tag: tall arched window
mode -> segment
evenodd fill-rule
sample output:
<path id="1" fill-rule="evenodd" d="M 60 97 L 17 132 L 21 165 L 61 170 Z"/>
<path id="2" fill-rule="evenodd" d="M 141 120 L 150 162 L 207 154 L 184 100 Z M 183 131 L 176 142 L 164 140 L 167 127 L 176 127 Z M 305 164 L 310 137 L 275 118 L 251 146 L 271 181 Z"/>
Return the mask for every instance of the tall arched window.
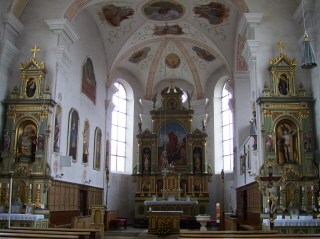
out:
<path id="1" fill-rule="evenodd" d="M 224 171 L 232 171 L 233 169 L 233 117 L 232 112 L 229 106 L 230 100 L 232 98 L 232 94 L 227 90 L 228 83 L 226 82 L 222 88 L 221 101 L 222 131 L 222 149 L 223 153 L 222 154 Z"/>
<path id="2" fill-rule="evenodd" d="M 113 84 L 118 88 L 118 92 L 113 95 L 112 103 L 113 102 L 115 106 L 112 115 L 111 138 L 111 170 L 119 171 L 124 172 L 126 167 L 126 140 L 127 118 L 127 94 L 125 89 L 122 84 L 118 83 Z"/>

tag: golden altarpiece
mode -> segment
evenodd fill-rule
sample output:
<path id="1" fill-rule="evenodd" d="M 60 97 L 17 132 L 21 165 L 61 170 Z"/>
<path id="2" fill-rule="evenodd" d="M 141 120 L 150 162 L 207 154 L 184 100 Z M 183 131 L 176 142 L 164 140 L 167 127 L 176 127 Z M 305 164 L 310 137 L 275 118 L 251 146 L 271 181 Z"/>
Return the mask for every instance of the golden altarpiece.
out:
<path id="1" fill-rule="evenodd" d="M 10 176 L 12 179 L 12 203 L 21 204 L 23 209 L 25 205 L 32 206 L 37 210 L 42 210 L 47 203 L 47 193 L 51 183 L 50 168 L 47 162 L 47 150 L 48 138 L 51 132 L 49 120 L 56 102 L 51 99 L 51 95 L 48 88 L 45 84 L 47 70 L 44 63 L 40 63 L 35 59 L 36 52 L 40 50 L 35 47 L 33 50 L 33 57 L 25 64 L 21 64 L 20 68 L 21 72 L 21 83 L 20 90 L 16 85 L 11 94 L 10 99 L 4 100 L 6 107 L 6 120 L 3 149 L 1 153 L 0 176 L 0 204 L 5 205 L 8 212 L 9 200 Z"/>
<path id="2" fill-rule="evenodd" d="M 191 98 L 188 98 L 188 108 L 184 107 L 182 100 L 183 92 L 177 87 L 173 87 L 171 83 L 171 87 L 167 87 L 161 91 L 161 107 L 155 108 L 155 96 L 153 99 L 153 106 L 150 112 L 152 124 L 150 129 L 142 130 L 141 121 L 139 127 L 139 132 L 137 136 L 138 151 L 137 156 L 138 157 L 137 164 L 133 170 L 133 179 L 136 183 L 135 206 L 135 225 L 147 217 L 149 211 L 182 211 L 182 217 L 187 218 L 193 218 L 199 214 L 209 214 L 209 201 L 208 184 L 212 179 L 212 169 L 208 163 L 207 152 L 207 136 L 204 121 L 202 129 L 193 128 L 193 118 L 194 112 L 191 105 Z"/>
<path id="3" fill-rule="evenodd" d="M 274 59 L 270 59 L 268 70 L 270 71 L 270 85 L 266 82 L 264 86 L 263 96 L 256 101 L 260 105 L 261 119 L 261 128 L 264 156 L 264 163 L 260 169 L 260 175 L 254 179 L 259 183 L 260 189 L 263 193 L 263 208 L 268 208 L 270 213 L 269 218 L 272 222 L 275 218 L 293 219 L 299 216 L 317 216 L 319 207 L 318 202 L 319 179 L 318 170 L 315 164 L 314 126 L 313 119 L 313 97 L 307 97 L 301 81 L 297 84 L 295 80 L 295 71 L 296 61 L 291 59 L 282 52 L 285 43 L 280 41 L 277 46 L 280 48 L 280 55 Z M 280 229 L 284 233 L 294 233 L 289 227 Z M 299 89 L 295 88 L 299 83 Z"/>

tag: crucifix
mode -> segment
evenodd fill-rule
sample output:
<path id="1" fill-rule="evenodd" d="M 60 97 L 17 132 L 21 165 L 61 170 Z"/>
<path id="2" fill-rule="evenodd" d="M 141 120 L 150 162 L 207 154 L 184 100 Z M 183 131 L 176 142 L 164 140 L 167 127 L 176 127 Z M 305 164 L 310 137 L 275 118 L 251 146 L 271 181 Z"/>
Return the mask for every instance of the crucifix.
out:
<path id="1" fill-rule="evenodd" d="M 175 82 L 172 78 L 169 82 L 171 85 L 170 89 L 173 89 L 173 83 L 175 83 Z"/>
<path id="2" fill-rule="evenodd" d="M 33 58 L 35 58 L 38 51 L 40 51 L 39 47 L 38 49 L 37 46 L 34 47 L 34 48 L 29 51 L 33 52 Z"/>
<path id="3" fill-rule="evenodd" d="M 274 220 L 277 218 L 274 218 L 275 209 L 277 202 L 278 199 L 277 194 L 277 186 L 281 183 L 285 181 L 286 179 L 285 174 L 280 177 L 274 177 L 273 174 L 273 164 L 269 162 L 267 166 L 268 168 L 268 173 L 269 173 L 268 177 L 261 177 L 257 176 L 255 179 L 259 184 L 260 188 L 267 188 L 268 190 L 268 194 L 269 212 L 270 228 L 272 231 L 274 224 Z"/>
<path id="4" fill-rule="evenodd" d="M 287 44 L 283 44 L 285 43 L 280 40 L 277 44 L 276 46 L 279 48 L 280 48 L 280 52 L 282 55 L 282 51 L 283 49 L 286 45 Z"/>

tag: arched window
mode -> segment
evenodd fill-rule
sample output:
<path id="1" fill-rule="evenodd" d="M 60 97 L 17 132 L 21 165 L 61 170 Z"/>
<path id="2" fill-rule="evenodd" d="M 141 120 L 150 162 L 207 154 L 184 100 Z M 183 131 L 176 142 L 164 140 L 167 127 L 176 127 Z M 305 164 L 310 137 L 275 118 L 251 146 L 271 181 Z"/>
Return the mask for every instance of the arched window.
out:
<path id="1" fill-rule="evenodd" d="M 112 102 L 114 103 L 115 107 L 112 114 L 111 137 L 111 170 L 125 172 L 126 168 L 126 141 L 127 119 L 127 94 L 125 89 L 123 85 L 117 82 L 114 85 L 119 89 L 113 96 Z"/>
<path id="2" fill-rule="evenodd" d="M 233 169 L 233 117 L 232 112 L 230 108 L 230 100 L 232 99 L 232 95 L 228 89 L 227 90 L 228 83 L 226 82 L 223 86 L 221 96 L 221 113 L 222 121 L 221 119 L 222 127 L 222 153 L 223 165 L 224 171 L 232 171 Z"/>

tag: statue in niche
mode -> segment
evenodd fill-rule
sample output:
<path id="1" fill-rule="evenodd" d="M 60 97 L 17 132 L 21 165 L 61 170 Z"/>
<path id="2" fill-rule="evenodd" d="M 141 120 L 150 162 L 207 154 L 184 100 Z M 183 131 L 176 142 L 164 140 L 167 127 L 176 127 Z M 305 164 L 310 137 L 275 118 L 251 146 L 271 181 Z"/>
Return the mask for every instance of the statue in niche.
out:
<path id="1" fill-rule="evenodd" d="M 279 127 L 281 129 L 282 133 L 282 136 L 281 134 L 277 143 L 279 146 L 280 152 L 282 155 L 281 160 L 281 162 L 279 158 L 279 163 L 285 163 L 283 162 L 289 163 L 294 162 L 294 158 L 293 151 L 295 150 L 294 148 L 293 141 L 292 137 L 296 135 L 296 129 L 291 130 L 289 129 L 289 125 L 285 124 Z M 279 133 L 279 128 L 278 131 Z"/>
<path id="2" fill-rule="evenodd" d="M 54 152 L 59 152 L 59 144 L 58 142 L 59 138 L 60 126 L 59 124 L 58 115 L 55 116 L 55 121 L 54 136 L 54 144 L 53 148 Z"/>
<path id="3" fill-rule="evenodd" d="M 202 153 L 200 148 L 195 148 L 194 151 L 193 159 L 194 161 L 194 171 L 197 172 L 201 172 L 201 165 L 202 157 Z"/>
<path id="4" fill-rule="evenodd" d="M 27 125 L 25 128 L 24 132 L 19 136 L 18 147 L 19 153 L 22 155 L 30 156 L 34 155 L 34 154 L 36 150 L 36 138 L 35 127 L 32 125 Z"/>
<path id="5" fill-rule="evenodd" d="M 148 172 L 150 168 L 151 160 L 151 153 L 149 148 L 144 148 L 143 151 L 143 164 L 144 168 L 143 171 Z"/>

